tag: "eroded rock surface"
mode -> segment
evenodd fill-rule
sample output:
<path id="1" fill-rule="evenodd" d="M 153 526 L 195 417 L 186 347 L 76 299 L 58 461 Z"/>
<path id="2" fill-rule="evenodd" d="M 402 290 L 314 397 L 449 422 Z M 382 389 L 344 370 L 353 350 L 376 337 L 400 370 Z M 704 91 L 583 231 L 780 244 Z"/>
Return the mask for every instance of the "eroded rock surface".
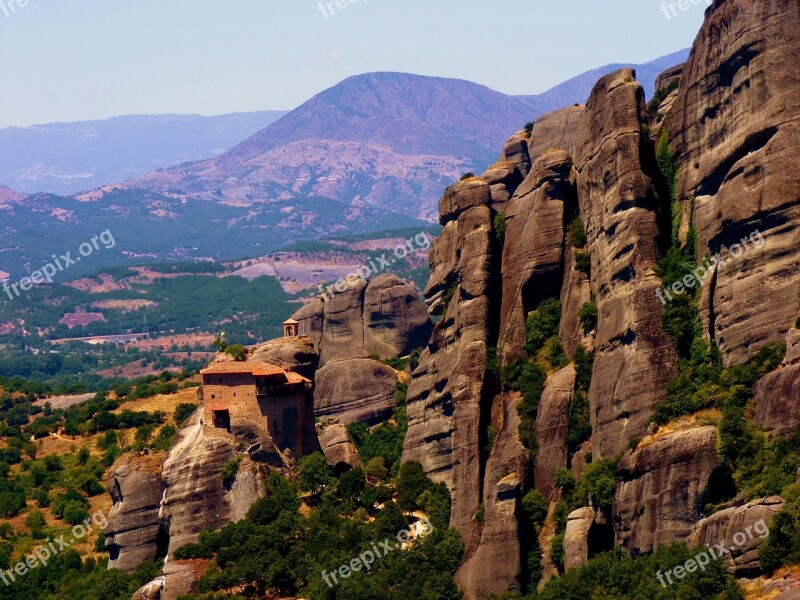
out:
<path id="1" fill-rule="evenodd" d="M 536 424 L 536 434 L 539 450 L 534 470 L 535 486 L 546 498 L 550 498 L 554 490 L 553 477 L 558 468 L 566 468 L 568 464 L 568 456 L 567 435 L 569 427 L 569 407 L 576 380 L 576 370 L 570 366 L 560 370 L 548 379 L 540 401 Z"/>
<path id="2" fill-rule="evenodd" d="M 658 223 L 661 207 L 653 182 L 648 174 L 653 158 L 644 149 L 649 147 L 642 138 L 645 108 L 643 91 L 632 69 L 624 69 L 601 79 L 593 90 L 582 119 L 575 151 L 575 164 L 581 216 L 585 227 L 591 259 L 591 284 L 598 306 L 597 348 L 589 396 L 593 431 L 593 453 L 596 458 L 611 457 L 624 451 L 630 439 L 643 436 L 646 422 L 656 404 L 665 397 L 667 384 L 676 374 L 677 357 L 672 340 L 662 329 L 660 321 L 661 304 L 656 295 L 661 283 L 655 272 L 660 253 L 657 243 L 660 234 Z"/>
<path id="3" fill-rule="evenodd" d="M 758 548 L 768 536 L 770 522 L 783 506 L 784 502 L 778 495 L 753 501 L 742 506 L 727 508 L 699 521 L 693 528 L 686 541 L 690 547 L 703 546 L 711 547 L 718 556 L 724 550 L 723 558 L 730 572 L 738 576 L 753 574 L 760 571 Z"/>
<path id="4" fill-rule="evenodd" d="M 567 522 L 564 537 L 564 566 L 565 570 L 573 569 L 581 566 L 587 562 L 589 558 L 589 545 L 588 543 L 589 533 L 597 515 L 591 507 L 583 507 L 569 514 L 567 518 Z"/>
<path id="5" fill-rule="evenodd" d="M 320 356 L 319 365 L 323 366 L 333 360 L 352 358 L 364 358 L 374 355 L 384 358 L 406 355 L 427 343 L 432 327 L 428 313 L 416 290 L 399 278 L 391 274 L 382 274 L 366 283 L 358 279 L 350 281 L 346 290 L 325 301 L 317 299 L 298 311 L 293 318 L 299 321 L 299 333 L 310 338 Z"/>
<path id="6" fill-rule="evenodd" d="M 694 205 L 694 224 L 699 234 L 700 254 L 721 252 L 725 255 L 743 238 L 758 230 L 766 242 L 763 247 L 751 247 L 704 279 L 701 315 L 705 326 L 719 346 L 728 365 L 751 359 L 766 342 L 780 340 L 795 321 L 800 307 L 800 228 L 800 174 L 796 167 L 797 146 L 800 141 L 800 76 L 794 59 L 800 55 L 800 36 L 787 29 L 787 24 L 800 22 L 800 4 L 781 0 L 766 0 L 758 3 L 739 1 L 716 2 L 711 6 L 683 71 L 679 93 L 666 120 L 680 171 L 679 198 L 683 201 L 685 216 Z"/>
<path id="7" fill-rule="evenodd" d="M 658 546 L 682 541 L 688 536 L 693 526 L 703 517 L 704 495 L 714 471 L 720 466 L 717 450 L 717 430 L 713 425 L 667 434 L 623 457 L 618 467 L 613 509 L 616 542 L 632 553 L 650 553 Z"/>
<path id="8" fill-rule="evenodd" d="M 526 339 L 526 317 L 543 299 L 559 296 L 562 283 L 562 268 L 564 245 L 564 221 L 566 207 L 573 198 L 569 177 L 572 164 L 568 154 L 562 150 L 552 150 L 536 160 L 529 174 L 508 205 L 506 238 L 502 258 L 502 283 L 503 287 L 499 347 L 503 364 L 523 356 Z"/>
<path id="9" fill-rule="evenodd" d="M 757 382 L 754 388 L 754 394 L 756 406 L 753 421 L 755 425 L 772 436 L 785 436 L 793 434 L 800 421 L 800 330 L 792 329 L 787 335 L 787 354 L 783 363 L 777 370 L 770 373 Z"/>
<path id="10" fill-rule="evenodd" d="M 162 547 L 166 540 L 162 533 L 159 518 L 159 510 L 165 487 L 161 474 L 161 463 L 164 454 L 149 456 L 127 456 L 115 464 L 106 481 L 106 486 L 112 498 L 113 504 L 108 516 L 108 526 L 105 531 L 106 539 L 106 548 L 110 555 L 109 568 L 132 573 L 141 563 L 150 560 L 155 560 L 165 552 L 166 548 Z"/>
<path id="11" fill-rule="evenodd" d="M 579 128 L 584 110 L 584 106 L 573 106 L 556 111 L 543 116 L 536 120 L 527 145 L 531 163 L 535 162 L 538 158 L 552 149 L 563 149 L 571 156 L 578 137 Z"/>
<path id="12" fill-rule="evenodd" d="M 317 371 L 314 395 L 314 410 L 317 418 L 334 418 L 345 424 L 360 422 L 375 424 L 385 421 L 390 417 L 395 407 L 395 391 L 398 380 L 396 372 L 390 367 L 376 360 L 355 358 L 330 362 Z"/>
<path id="13" fill-rule="evenodd" d="M 362 461 L 358 451 L 352 441 L 345 425 L 341 424 L 330 424 L 318 426 L 320 443 L 323 452 L 330 466 L 338 470 L 344 465 L 350 468 L 355 468 L 361 465 Z"/>

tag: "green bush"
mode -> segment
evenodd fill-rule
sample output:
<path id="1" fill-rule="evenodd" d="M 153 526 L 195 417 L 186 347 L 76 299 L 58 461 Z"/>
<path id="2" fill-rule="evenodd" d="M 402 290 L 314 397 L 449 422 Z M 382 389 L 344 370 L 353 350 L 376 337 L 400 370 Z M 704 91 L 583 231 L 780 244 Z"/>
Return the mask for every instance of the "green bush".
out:
<path id="1" fill-rule="evenodd" d="M 575 262 L 575 268 L 579 271 L 584 273 L 588 276 L 590 276 L 591 268 L 591 258 L 589 254 L 581 252 L 576 252 L 574 256 Z"/>
<path id="2" fill-rule="evenodd" d="M 597 328 L 598 320 L 598 309 L 597 304 L 593 301 L 584 303 L 579 310 L 579 316 L 580 322 L 585 333 L 595 330 Z"/>
<path id="3" fill-rule="evenodd" d="M 223 467 L 221 473 L 221 477 L 226 486 L 231 486 L 235 480 L 239 470 L 242 460 L 241 458 L 237 458 L 228 461 Z"/>
<path id="4" fill-rule="evenodd" d="M 299 478 L 300 489 L 309 492 L 313 495 L 319 495 L 331 481 L 332 477 L 332 472 L 324 456 L 320 452 L 316 452 L 301 459 L 298 466 L 300 480 Z"/>
<path id="5" fill-rule="evenodd" d="M 493 221 L 495 238 L 501 246 L 505 243 L 505 239 L 507 227 L 507 221 L 505 213 L 501 212 L 495 216 Z"/>
<path id="6" fill-rule="evenodd" d="M 194 412 L 197 408 L 197 404 L 187 403 L 180 403 L 176 408 L 174 415 L 174 419 L 176 424 L 180 427 Z"/>
<path id="7" fill-rule="evenodd" d="M 526 516 L 531 523 L 538 531 L 543 525 L 546 519 L 548 512 L 548 502 L 538 490 L 532 490 L 525 495 L 522 500 L 522 506 Z"/>
<path id="8" fill-rule="evenodd" d="M 569 224 L 567 230 L 567 235 L 569 243 L 575 248 L 584 248 L 587 243 L 587 236 L 580 216 L 576 216 Z"/>
<path id="9" fill-rule="evenodd" d="M 467 172 L 462 175 L 460 180 L 463 181 L 470 179 L 475 177 L 475 174 L 471 172 Z"/>
<path id="10" fill-rule="evenodd" d="M 553 484 L 565 493 L 569 493 L 576 486 L 576 481 L 572 472 L 566 468 L 560 467 L 555 471 L 553 478 Z"/>
<path id="11" fill-rule="evenodd" d="M 557 335 L 561 318 L 561 306 L 560 301 L 554 298 L 549 298 L 540 303 L 537 309 L 530 313 L 527 317 L 526 323 L 527 343 L 526 351 L 532 356 L 536 354 L 544 345 L 547 340 L 553 336 Z"/>

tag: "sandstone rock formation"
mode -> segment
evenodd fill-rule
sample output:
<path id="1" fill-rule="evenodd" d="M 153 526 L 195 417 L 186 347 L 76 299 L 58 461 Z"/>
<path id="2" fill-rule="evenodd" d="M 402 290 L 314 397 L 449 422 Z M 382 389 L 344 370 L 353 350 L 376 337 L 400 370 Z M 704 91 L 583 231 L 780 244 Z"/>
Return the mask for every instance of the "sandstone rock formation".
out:
<path id="1" fill-rule="evenodd" d="M 781 339 L 796 319 L 800 305 L 800 243 L 800 179 L 796 167 L 796 149 L 800 135 L 800 77 L 794 60 L 800 53 L 800 37 L 786 31 L 785 24 L 800 20 L 800 6 L 795 2 L 768 0 L 756 3 L 739 1 L 717 2 L 710 8 L 684 69 L 679 93 L 666 120 L 680 172 L 679 199 L 684 203 L 684 222 L 691 212 L 699 234 L 700 254 L 724 252 L 757 229 L 766 241 L 764 248 L 753 247 L 722 266 L 704 280 L 701 316 L 711 338 L 717 342 L 728 365 L 751 359 L 764 343 Z"/>
<path id="2" fill-rule="evenodd" d="M 513 163 L 518 169 L 522 177 L 526 177 L 531 167 L 531 163 L 528 146 L 528 136 L 526 132 L 521 131 L 516 133 L 508 139 L 503 148 L 499 161 L 503 162 L 507 161 Z"/>
<path id="3" fill-rule="evenodd" d="M 315 384 L 314 399 L 315 414 L 317 418 L 334 418 L 345 424 L 363 422 L 373 425 L 388 420 L 396 406 L 395 391 L 398 380 L 397 373 L 390 367 L 376 360 L 355 358 L 347 360 L 341 360 L 330 362 L 317 371 Z"/>
<path id="4" fill-rule="evenodd" d="M 271 340 L 257 347 L 250 359 L 258 360 L 281 367 L 289 371 L 297 373 L 313 381 L 319 362 L 319 355 L 310 340 L 305 337 L 285 337 Z"/>
<path id="5" fill-rule="evenodd" d="M 667 434 L 623 457 L 617 469 L 617 483 L 613 506 L 613 518 L 616 542 L 634 554 L 651 552 L 658 546 L 683 541 L 690 532 L 694 524 L 702 518 L 705 491 L 714 472 L 720 465 L 717 453 L 717 431 L 714 425 Z"/>
<path id="6" fill-rule="evenodd" d="M 449 485 L 454 501 L 450 524 L 461 533 L 469 552 L 477 546 L 478 528 L 473 518 L 481 502 L 482 492 L 480 440 L 486 426 L 482 403 L 489 339 L 492 323 L 493 268 L 493 225 L 491 210 L 485 204 L 472 207 L 460 213 L 447 209 L 450 219 L 445 221 L 445 229 L 430 249 L 431 278 L 424 294 L 433 313 L 443 313 L 442 319 L 436 324 L 429 344 L 423 352 L 408 391 L 408 431 L 404 445 L 403 460 L 419 460 L 430 477 Z M 442 206 L 461 205 L 460 201 L 447 201 Z M 487 185 L 484 202 L 490 202 Z"/>
<path id="7" fill-rule="evenodd" d="M 591 287 L 597 298 L 598 312 L 597 350 L 589 395 L 593 433 L 593 451 L 595 458 L 609 457 L 622 452 L 631 438 L 641 437 L 653 407 L 665 396 L 666 384 L 676 373 L 677 356 L 671 339 L 663 332 L 660 322 L 661 304 L 655 294 L 661 283 L 655 273 L 659 252 L 659 212 L 664 209 L 657 197 L 655 187 L 649 175 L 654 158 L 643 149 L 649 147 L 643 139 L 642 126 L 645 120 L 644 94 L 631 69 L 624 69 L 601 79 L 593 91 L 582 119 L 575 151 L 575 164 L 581 216 L 585 227 L 591 259 Z"/>
<path id="8" fill-rule="evenodd" d="M 573 569 L 581 566 L 589 560 L 589 533 L 597 515 L 592 507 L 583 507 L 569 514 L 567 518 L 566 528 L 564 536 L 564 566 L 565 570 Z"/>
<path id="9" fill-rule="evenodd" d="M 760 571 L 758 548 L 768 536 L 768 529 L 772 519 L 780 510 L 785 502 L 778 496 L 751 501 L 743 506 L 727 508 L 697 522 L 686 541 L 690 547 L 703 546 L 711 547 L 719 556 L 720 548 L 724 549 L 724 559 L 729 571 L 739 576 L 752 574 Z"/>
<path id="10" fill-rule="evenodd" d="M 520 578 L 522 570 L 522 541 L 526 535 L 520 522 L 521 510 L 520 504 L 529 466 L 528 453 L 519 440 L 518 431 L 520 420 L 515 408 L 521 399 L 518 393 L 500 395 L 493 404 L 491 422 L 497 434 L 486 464 L 483 488 L 484 519 L 477 548 L 461 567 L 456 576 L 456 581 L 465 592 L 465 599 L 480 599 L 498 595 L 507 590 L 520 590 L 522 585 Z"/>
<path id="11" fill-rule="evenodd" d="M 106 549 L 109 553 L 109 567 L 131 573 L 143 562 L 156 559 L 165 554 L 166 549 L 159 519 L 159 510 L 165 486 L 161 476 L 161 463 L 164 455 L 140 456 L 132 456 L 128 455 L 115 464 L 106 481 L 106 487 L 111 495 L 113 504 L 108 516 L 108 526 L 105 531 L 106 539 Z"/>
<path id="12" fill-rule="evenodd" d="M 667 69 L 657 76 L 655 83 L 655 90 L 657 91 L 668 87 L 672 83 L 676 81 L 680 81 L 685 65 L 686 64 L 682 63 Z"/>
<path id="13" fill-rule="evenodd" d="M 754 387 L 754 394 L 756 406 L 753 421 L 756 426 L 773 436 L 777 435 L 784 436 L 793 434 L 800 422 L 800 330 L 792 329 L 787 335 L 787 353 L 785 359 L 779 369 L 763 377 Z"/>
<path id="14" fill-rule="evenodd" d="M 503 365 L 523 355 L 526 338 L 526 317 L 542 300 L 559 295 L 562 283 L 561 275 L 564 241 L 564 219 L 568 204 L 574 201 L 569 176 L 572 165 L 568 154 L 562 150 L 553 150 L 537 159 L 524 183 L 518 188 L 508 206 L 506 238 L 509 242 L 504 245 L 502 260 L 502 299 L 499 346 Z"/>
<path id="15" fill-rule="evenodd" d="M 362 461 L 358 451 L 352 441 L 346 427 L 341 424 L 333 424 L 325 425 L 321 424 L 318 427 L 320 443 L 323 452 L 329 465 L 339 472 L 345 468 L 355 468 L 361 465 Z"/>
<path id="16" fill-rule="evenodd" d="M 541 117 L 535 122 L 528 144 L 528 150 L 531 163 L 533 163 L 541 156 L 551 149 L 562 149 L 572 156 L 577 137 L 580 124 L 584 110 L 584 106 L 573 106 L 550 113 Z"/>
<path id="17" fill-rule="evenodd" d="M 553 477 L 558 468 L 566 468 L 568 464 L 568 455 L 567 436 L 569 425 L 569 407 L 576 380 L 576 370 L 572 367 L 566 367 L 553 375 L 547 382 L 540 401 L 536 424 L 536 434 L 539 451 L 534 470 L 534 480 L 536 489 L 543 494 L 545 498 L 550 498 L 554 490 Z"/>
<path id="18" fill-rule="evenodd" d="M 580 321 L 579 314 L 581 307 L 592 300 L 590 283 L 587 274 L 577 268 L 575 256 L 577 251 L 568 243 L 564 258 L 565 271 L 560 296 L 562 314 L 559 329 L 559 338 L 567 355 L 572 356 L 577 348 L 582 342 L 585 346 L 593 347 L 594 341 L 585 331 Z"/>
<path id="19" fill-rule="evenodd" d="M 404 356 L 427 343 L 432 327 L 430 320 L 424 305 L 415 289 L 393 274 L 382 274 L 365 283 L 358 279 L 348 282 L 348 288 L 325 301 L 318 299 L 298 311 L 293 318 L 299 321 L 299 333 L 309 337 L 319 354 L 319 365 L 323 366 L 334 359 L 365 358 L 374 355 L 384 358 Z"/>

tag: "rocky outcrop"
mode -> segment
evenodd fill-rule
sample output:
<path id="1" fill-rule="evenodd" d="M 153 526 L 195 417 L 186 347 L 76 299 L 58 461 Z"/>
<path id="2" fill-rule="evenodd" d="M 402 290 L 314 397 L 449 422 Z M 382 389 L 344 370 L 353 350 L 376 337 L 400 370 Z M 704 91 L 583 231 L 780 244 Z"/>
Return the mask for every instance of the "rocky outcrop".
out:
<path id="1" fill-rule="evenodd" d="M 518 166 L 514 162 L 508 161 L 501 161 L 491 166 L 486 172 L 482 174 L 481 179 L 485 180 L 490 186 L 491 200 L 492 209 L 498 212 L 505 212 L 507 209 L 507 204 L 514 192 L 523 180 L 523 176 Z"/>
<path id="2" fill-rule="evenodd" d="M 352 441 L 345 425 L 337 424 L 321 425 L 318 427 L 320 443 L 324 455 L 329 465 L 336 470 L 339 471 L 345 468 L 356 468 L 362 464 L 362 461 L 358 451 Z"/>
<path id="3" fill-rule="evenodd" d="M 499 595 L 508 590 L 520 590 L 522 584 L 519 578 L 522 571 L 522 541 L 525 535 L 521 530 L 521 500 L 526 481 L 529 461 L 528 453 L 519 440 L 518 431 L 520 421 L 516 408 L 521 399 L 518 393 L 502 394 L 494 401 L 491 423 L 497 434 L 486 464 L 483 489 L 484 520 L 477 549 L 464 563 L 456 575 L 456 581 L 465 592 L 465 600 L 477 600 Z"/>
<path id="4" fill-rule="evenodd" d="M 572 357 L 579 344 L 591 341 L 590 332 L 585 332 L 579 316 L 580 310 L 583 305 L 591 301 L 591 288 L 588 275 L 577 268 L 575 256 L 578 251 L 568 243 L 564 259 L 565 270 L 560 297 L 562 313 L 559 329 L 559 337 L 565 352 Z M 593 346 L 593 339 L 591 344 L 584 344 Z"/>
<path id="5" fill-rule="evenodd" d="M 536 436 L 539 450 L 534 468 L 534 480 L 536 489 L 543 494 L 545 498 L 550 498 L 554 490 L 553 477 L 558 468 L 566 468 L 568 464 L 568 456 L 567 435 L 569 427 L 569 407 L 576 380 L 576 371 L 572 366 L 562 369 L 550 377 L 541 396 L 536 422 Z"/>
<path id="6" fill-rule="evenodd" d="M 552 150 L 536 160 L 526 180 L 517 190 L 508 207 L 506 238 L 502 258 L 502 283 L 503 287 L 499 344 L 501 362 L 506 364 L 523 355 L 526 341 L 526 316 L 548 297 L 558 297 L 561 289 L 564 240 L 564 220 L 567 207 L 574 197 L 569 177 L 572 164 L 568 154 L 562 150 Z"/>
<path id="7" fill-rule="evenodd" d="M 443 313 L 442 319 L 436 324 L 428 346 L 423 352 L 408 391 L 408 431 L 404 445 L 403 460 L 418 460 L 432 480 L 446 482 L 454 500 L 450 525 L 460 532 L 470 553 L 477 547 L 478 533 L 474 517 L 482 498 L 481 458 L 480 439 L 487 426 L 483 421 L 482 401 L 490 335 L 492 327 L 493 237 L 492 213 L 487 205 L 478 205 L 459 213 L 447 209 L 444 230 L 432 246 L 429 255 L 432 276 L 424 293 L 433 313 Z M 484 194 L 484 202 L 490 202 L 489 196 Z"/>
<path id="8" fill-rule="evenodd" d="M 655 90 L 658 91 L 668 87 L 672 83 L 677 81 L 679 82 L 684 69 L 684 62 L 665 70 L 659 75 L 657 77 L 655 81 Z"/>
<path id="9" fill-rule="evenodd" d="M 753 421 L 755 425 L 772 436 L 785 436 L 793 434 L 800 422 L 800 330 L 792 329 L 787 335 L 787 354 L 781 366 L 775 371 L 768 374 L 756 383 L 754 387 L 754 394 L 756 407 Z"/>
<path id="10" fill-rule="evenodd" d="M 249 359 L 261 361 L 278 366 L 292 372 L 298 373 L 307 378 L 313 380 L 319 363 L 319 355 L 308 337 L 285 337 L 271 340 L 257 347 Z"/>
<path id="11" fill-rule="evenodd" d="M 523 178 L 527 176 L 531 166 L 531 162 L 528 145 L 528 136 L 526 132 L 522 131 L 516 133 L 508 139 L 504 146 L 498 162 L 510 162 L 515 165 Z"/>
<path id="12" fill-rule="evenodd" d="M 778 496 L 751 501 L 743 506 L 727 508 L 699 521 L 693 528 L 686 541 L 690 547 L 707 546 L 715 551 L 717 557 L 724 551 L 723 559 L 730 572 L 738 576 L 749 575 L 760 571 L 758 548 L 768 536 L 769 526 L 772 519 L 782 508 L 784 501 Z"/>
<path id="13" fill-rule="evenodd" d="M 394 397 L 398 378 L 394 369 L 378 361 L 370 359 L 350 359 L 328 363 L 317 372 L 314 395 L 315 414 L 317 418 L 334 418 L 345 424 L 360 422 L 375 424 L 385 421 L 390 417 L 396 405 Z"/>
<path id="14" fill-rule="evenodd" d="M 720 465 L 717 453 L 717 430 L 713 425 L 664 435 L 624 456 L 617 469 L 617 482 L 613 506 L 613 519 L 617 544 L 623 546 L 631 553 L 650 553 L 658 546 L 683 541 L 689 534 L 694 524 L 702 518 L 705 492 L 713 473 Z"/>
<path id="15" fill-rule="evenodd" d="M 597 350 L 589 395 L 593 432 L 593 451 L 595 458 L 609 457 L 623 452 L 631 438 L 642 436 L 653 408 L 665 396 L 666 384 L 676 373 L 677 356 L 671 339 L 663 332 L 660 322 L 661 305 L 655 293 L 662 283 L 654 273 L 660 254 L 657 242 L 660 234 L 658 224 L 661 207 L 653 182 L 648 174 L 653 162 L 642 129 L 645 118 L 644 94 L 631 69 L 623 69 L 600 80 L 592 92 L 582 119 L 575 151 L 575 163 L 581 217 L 586 231 L 591 262 L 591 284 L 598 306 Z"/>
<path id="16" fill-rule="evenodd" d="M 589 560 L 589 533 L 595 520 L 596 514 L 593 508 L 587 507 L 583 507 L 569 514 L 564 535 L 564 566 L 565 570 L 570 570 L 581 566 Z"/>
<path id="17" fill-rule="evenodd" d="M 162 600 L 162 592 L 164 588 L 166 579 L 164 576 L 160 576 L 151 582 L 147 583 L 134 593 L 131 600 Z"/>
<path id="18" fill-rule="evenodd" d="M 173 445 L 163 467 L 163 477 L 166 487 L 159 514 L 162 525 L 169 535 L 169 555 L 182 546 L 196 541 L 199 534 L 209 527 L 219 529 L 226 524 L 243 519 L 254 502 L 265 494 L 264 484 L 259 474 L 258 466 L 247 457 L 237 453 L 237 442 L 232 436 L 221 430 L 204 427 L 200 422 L 201 411 L 197 411 L 187 422 L 179 433 L 179 438 Z M 230 460 L 241 460 L 237 474 L 232 484 L 224 482 L 221 474 L 223 468 Z"/>
<path id="19" fill-rule="evenodd" d="M 793 59 L 800 55 L 800 36 L 786 30 L 786 24 L 800 21 L 800 5 L 795 2 L 768 0 L 756 3 L 743 1 L 716 1 L 708 12 L 684 69 L 679 93 L 666 120 L 679 170 L 679 199 L 683 202 L 684 223 L 691 212 L 699 237 L 699 254 L 736 253 L 740 240 L 758 230 L 765 240 L 763 247 L 752 246 L 719 267 L 704 280 L 701 315 L 706 330 L 719 347 L 727 365 L 743 362 L 753 357 L 766 342 L 779 340 L 795 322 L 800 306 L 800 269 L 796 268 L 800 260 L 800 175 L 796 167 L 796 149 L 800 139 L 800 74 Z"/>
<path id="20" fill-rule="evenodd" d="M 391 274 L 382 274 L 366 283 L 361 279 L 348 280 L 345 290 L 326 300 L 319 298 L 298 311 L 293 318 L 299 321 L 299 331 L 301 335 L 308 336 L 319 353 L 319 365 L 323 366 L 331 361 L 352 358 L 364 358 L 374 355 L 384 358 L 404 356 L 427 343 L 432 327 L 427 311 L 416 290 L 399 278 Z M 489 192 L 487 183 L 486 188 L 487 196 Z"/>
<path id="21" fill-rule="evenodd" d="M 112 507 L 108 516 L 108 526 L 105 531 L 106 539 L 106 549 L 109 553 L 109 568 L 132 573 L 141 563 L 150 560 L 155 560 L 166 553 L 166 538 L 163 534 L 159 517 L 159 510 L 165 486 L 161 476 L 161 463 L 164 454 L 148 456 L 138 456 L 128 455 L 115 464 L 106 481 L 106 486 L 112 499 Z"/>
<path id="22" fill-rule="evenodd" d="M 563 149 L 571 156 L 577 140 L 579 127 L 584 111 L 584 106 L 573 106 L 550 113 L 541 117 L 535 122 L 528 144 L 528 151 L 531 163 L 535 162 L 538 158 L 552 149 Z"/>

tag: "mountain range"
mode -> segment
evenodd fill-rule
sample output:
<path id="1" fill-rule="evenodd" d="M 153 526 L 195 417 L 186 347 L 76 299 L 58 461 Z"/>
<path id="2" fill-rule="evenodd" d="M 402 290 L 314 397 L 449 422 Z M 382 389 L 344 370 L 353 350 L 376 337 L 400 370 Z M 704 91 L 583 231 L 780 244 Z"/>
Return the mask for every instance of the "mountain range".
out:
<path id="1" fill-rule="evenodd" d="M 0 204 L 6 226 L 0 234 L 0 270 L 27 273 L 52 254 L 65 251 L 63 239 L 79 239 L 85 232 L 111 229 L 118 234 L 118 247 L 79 266 L 81 271 L 140 261 L 225 260 L 261 255 L 291 243 L 333 235 L 353 235 L 400 228 L 421 227 L 437 219 L 439 191 L 466 172 L 480 173 L 494 161 L 508 134 L 555 108 L 584 102 L 599 74 L 616 70 L 620 65 L 609 65 L 570 80 L 539 96 L 509 96 L 467 81 L 394 73 L 374 73 L 352 77 L 325 91 L 260 130 L 257 123 L 280 117 L 280 112 L 215 117 L 123 117 L 109 121 L 0 130 L 0 182 L 25 192 L 39 183 L 79 188 L 82 181 L 90 191 L 69 195 L 39 193 L 22 200 L 6 191 L 9 200 Z M 657 73 L 685 59 L 686 50 L 637 67 L 648 90 Z M 203 153 L 212 158 L 151 170 L 174 157 L 195 157 Z M 238 134 L 243 141 L 212 157 Z M 131 177 L 115 177 L 122 171 Z"/>

